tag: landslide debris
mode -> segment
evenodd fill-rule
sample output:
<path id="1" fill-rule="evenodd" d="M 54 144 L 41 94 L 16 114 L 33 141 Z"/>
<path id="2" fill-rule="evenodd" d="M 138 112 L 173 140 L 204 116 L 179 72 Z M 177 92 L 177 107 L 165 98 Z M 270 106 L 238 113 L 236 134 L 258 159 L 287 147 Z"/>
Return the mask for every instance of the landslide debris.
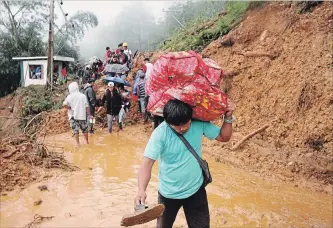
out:
<path id="1" fill-rule="evenodd" d="M 56 168 L 68 171 L 74 171 L 79 169 L 79 168 L 67 162 L 62 152 L 58 151 L 50 151 L 46 145 L 36 141 L 24 135 L 5 138 L 0 140 L 0 192 L 14 190 L 15 186 L 24 187 L 29 183 L 39 179 L 42 174 L 41 168 L 51 169 Z"/>
<path id="2" fill-rule="evenodd" d="M 215 154 L 219 156 L 221 161 L 233 164 L 266 176 L 273 176 L 278 174 L 280 179 L 292 181 L 306 180 L 316 182 L 314 189 L 319 190 L 324 186 L 333 185 L 333 140 L 332 136 L 333 128 L 332 112 L 333 76 L 332 62 L 333 38 L 333 5 L 330 1 L 314 5 L 310 11 L 298 13 L 298 5 L 285 2 L 267 4 L 265 7 L 257 8 L 249 12 L 242 22 L 226 36 L 233 41 L 233 46 L 223 45 L 224 37 L 213 42 L 201 53 L 211 58 L 219 64 L 226 73 L 221 88 L 234 100 L 237 106 L 236 113 L 237 120 L 234 130 L 234 135 L 231 142 L 220 147 Z M 269 123 L 269 128 L 248 140 L 234 152 L 228 150 L 246 135 L 265 125 Z M 208 143 L 211 148 L 217 146 Z"/>

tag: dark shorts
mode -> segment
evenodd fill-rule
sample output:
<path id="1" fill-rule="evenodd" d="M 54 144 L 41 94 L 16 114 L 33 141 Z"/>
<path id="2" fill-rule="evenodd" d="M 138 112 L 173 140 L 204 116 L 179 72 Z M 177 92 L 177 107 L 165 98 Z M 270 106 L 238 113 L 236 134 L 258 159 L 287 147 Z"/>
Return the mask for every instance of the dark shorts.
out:
<path id="1" fill-rule="evenodd" d="M 72 119 L 68 122 L 70 122 L 70 126 L 72 130 L 73 134 L 79 134 L 79 130 L 80 130 L 84 133 L 87 133 L 88 131 L 88 125 L 87 120 L 76 120 Z"/>
<path id="2" fill-rule="evenodd" d="M 159 193 L 158 196 L 158 203 L 161 203 L 165 205 L 165 210 L 162 217 L 158 218 L 157 223 L 157 228 L 172 228 L 174 222 L 176 218 L 178 212 L 181 207 L 183 207 L 187 223 L 189 228 L 210 228 L 210 218 L 208 205 L 207 194 L 203 185 L 197 192 L 188 198 L 184 199 L 170 199 L 166 198 Z"/>

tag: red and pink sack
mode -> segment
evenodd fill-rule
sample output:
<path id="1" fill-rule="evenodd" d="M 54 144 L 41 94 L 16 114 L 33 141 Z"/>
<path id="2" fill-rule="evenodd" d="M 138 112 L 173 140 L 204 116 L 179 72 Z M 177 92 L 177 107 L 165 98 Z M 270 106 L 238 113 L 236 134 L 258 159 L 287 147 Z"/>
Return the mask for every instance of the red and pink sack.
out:
<path id="1" fill-rule="evenodd" d="M 155 115 L 163 116 L 163 109 L 168 100 L 175 98 L 187 103 L 193 107 L 193 118 L 205 121 L 211 121 L 217 119 L 226 111 L 227 103 L 227 95 L 223 93 L 220 89 L 221 80 L 223 76 L 223 72 L 219 66 L 211 59 L 204 59 L 198 54 L 192 51 L 187 52 L 175 52 L 162 55 L 155 63 L 150 78 L 147 80 L 146 91 L 150 97 L 149 99 L 148 110 Z"/>

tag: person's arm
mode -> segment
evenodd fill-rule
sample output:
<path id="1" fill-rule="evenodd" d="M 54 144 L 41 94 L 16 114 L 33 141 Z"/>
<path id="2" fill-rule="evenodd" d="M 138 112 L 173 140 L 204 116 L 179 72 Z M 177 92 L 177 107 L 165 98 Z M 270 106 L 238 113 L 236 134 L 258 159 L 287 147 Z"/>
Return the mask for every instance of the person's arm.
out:
<path id="1" fill-rule="evenodd" d="M 146 195 L 146 189 L 151 178 L 151 174 L 152 168 L 154 164 L 155 160 L 145 157 L 144 157 L 141 164 L 139 171 L 138 178 L 138 192 L 137 196 L 135 200 L 136 205 L 141 205 L 139 204 L 145 205 Z"/>
<path id="2" fill-rule="evenodd" d="M 86 113 L 87 113 L 89 117 L 91 114 L 88 102 L 87 98 L 86 96 L 85 103 L 86 109 Z"/>
<path id="3" fill-rule="evenodd" d="M 140 81 L 136 88 L 136 92 L 137 96 L 140 96 Z"/>
<path id="4" fill-rule="evenodd" d="M 67 105 L 62 106 L 67 110 L 68 110 L 72 109 Z"/>
<path id="5" fill-rule="evenodd" d="M 230 140 L 232 133 L 232 123 L 228 123 L 224 122 L 220 130 L 220 133 L 219 134 L 215 139 L 220 142 L 228 142 Z"/>
<path id="6" fill-rule="evenodd" d="M 235 108 L 235 106 L 233 102 L 229 99 L 228 100 L 228 105 L 227 110 L 224 117 L 225 119 L 225 120 L 220 130 L 220 132 L 218 136 L 216 138 L 217 141 L 222 142 L 227 142 L 230 140 L 232 133 L 232 123 L 226 122 L 226 120 L 229 121 L 227 120 L 231 121 L 232 120 L 233 112 Z"/>
<path id="7" fill-rule="evenodd" d="M 141 164 L 138 175 L 138 192 L 136 197 L 135 198 L 135 205 L 139 205 L 140 204 L 144 205 L 147 196 L 146 193 L 146 189 L 151 178 L 151 174 L 153 165 L 154 163 L 159 157 L 163 150 L 164 145 L 164 141 L 161 136 L 161 131 L 154 131 L 149 140 L 144 153 L 144 157 Z"/>
<path id="8" fill-rule="evenodd" d="M 131 50 L 129 50 L 130 61 L 133 61 L 133 56 Z"/>
<path id="9" fill-rule="evenodd" d="M 95 102 L 93 94 L 93 92 L 92 88 L 91 88 L 87 90 L 87 96 L 89 103 L 92 107 L 95 107 Z"/>
<path id="10" fill-rule="evenodd" d="M 230 123 L 224 122 L 222 126 L 221 127 L 215 126 L 217 125 L 210 123 L 212 122 L 203 122 L 203 132 L 204 136 L 211 140 L 215 140 L 214 139 L 220 142 L 227 142 L 230 140 L 232 133 L 232 123 Z M 232 118 L 232 113 L 234 109 L 234 106 L 232 102 L 228 100 L 228 109 L 226 113 L 225 112 L 225 116 L 228 120 Z"/>
<path id="11" fill-rule="evenodd" d="M 100 112 L 104 105 L 106 100 L 106 97 L 105 92 L 104 92 L 101 103 L 101 106 L 98 108 L 97 113 Z"/>
<path id="12" fill-rule="evenodd" d="M 67 96 L 64 101 L 63 103 L 63 107 L 67 110 L 70 110 L 71 109 L 69 105 L 69 100 L 68 96 Z"/>
<path id="13" fill-rule="evenodd" d="M 135 95 L 137 94 L 137 83 L 136 80 L 133 87 L 133 91 L 132 94 Z"/>

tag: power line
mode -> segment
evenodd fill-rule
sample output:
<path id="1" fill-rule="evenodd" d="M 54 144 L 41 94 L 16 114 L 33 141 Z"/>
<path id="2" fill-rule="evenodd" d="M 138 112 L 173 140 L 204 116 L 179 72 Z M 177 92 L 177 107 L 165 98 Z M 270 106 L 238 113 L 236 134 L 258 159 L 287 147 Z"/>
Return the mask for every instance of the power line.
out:
<path id="1" fill-rule="evenodd" d="M 62 0 L 59 2 L 59 0 L 57 0 L 57 2 L 64 18 L 65 20 L 65 21 L 64 25 L 63 24 L 60 29 L 62 29 L 64 26 L 65 24 L 66 25 L 65 29 L 66 27 L 66 32 L 68 32 L 67 29 L 67 21 L 68 23 L 67 19 L 68 13 L 65 13 L 63 9 L 62 8 L 62 4 L 63 4 Z"/>
<path id="2" fill-rule="evenodd" d="M 59 28 L 58 26 L 58 31 L 55 36 L 60 32 L 64 35 L 59 42 L 57 46 L 58 46 L 58 50 L 56 52 L 57 55 L 62 49 L 65 46 L 66 42 L 66 41 L 69 35 L 68 30 L 67 24 L 70 22 L 67 20 L 68 13 L 65 13 L 62 7 L 63 3 L 62 0 L 60 0 L 60 3 L 59 0 L 57 0 L 57 2 L 64 18 L 65 19 L 65 23 Z M 63 28 L 64 26 L 66 30 L 66 35 L 61 31 Z M 60 44 L 62 43 L 62 45 L 60 48 Z M 63 44 L 62 42 L 63 40 Z"/>
<path id="3" fill-rule="evenodd" d="M 62 8 L 63 3 L 62 0 L 59 3 L 59 0 L 57 0 L 57 2 L 64 18 L 65 19 L 65 23 L 59 28 L 59 26 L 55 23 L 54 22 L 54 18 L 53 21 L 53 26 L 57 28 L 58 31 L 57 32 L 55 35 L 53 34 L 53 38 L 57 36 L 59 32 L 63 35 L 57 45 L 57 47 L 58 45 L 59 47 L 62 42 L 62 41 L 67 39 L 68 37 L 68 33 L 67 26 L 65 27 L 66 29 L 66 34 L 64 34 L 62 30 L 65 25 L 67 25 L 68 22 L 67 19 L 68 14 L 64 12 L 64 10 Z M 59 49 L 56 54 L 58 54 L 59 53 L 61 49 Z M 53 8 L 54 6 L 54 0 L 53 2 Z M 64 46 L 63 44 L 61 48 Z M 52 32 L 54 33 L 54 31 Z M 48 48 L 47 49 L 48 51 Z"/>
<path id="4" fill-rule="evenodd" d="M 58 30 L 57 34 L 59 32 L 64 35 L 65 35 L 58 26 L 58 25 L 54 23 L 54 25 Z"/>

